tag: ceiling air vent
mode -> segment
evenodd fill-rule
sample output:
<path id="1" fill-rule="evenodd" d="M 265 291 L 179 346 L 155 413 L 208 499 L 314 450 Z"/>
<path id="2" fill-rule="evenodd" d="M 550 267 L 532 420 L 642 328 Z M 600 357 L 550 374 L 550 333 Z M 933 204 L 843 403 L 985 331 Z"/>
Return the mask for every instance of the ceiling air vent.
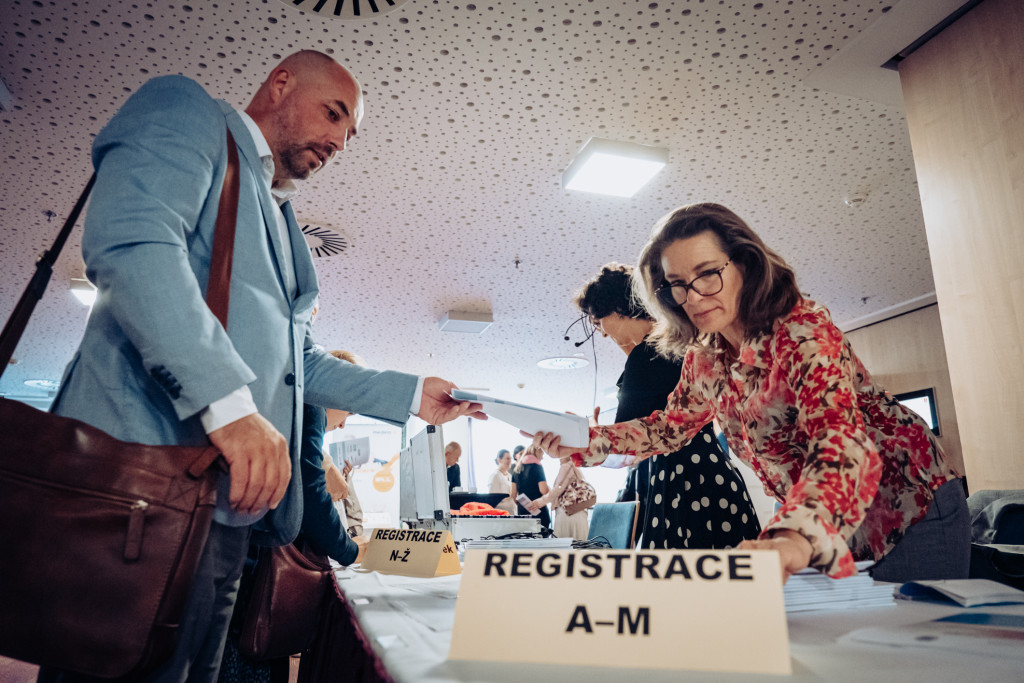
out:
<path id="1" fill-rule="evenodd" d="M 301 228 L 311 252 L 313 258 L 325 258 L 340 254 L 348 250 L 352 246 L 349 238 L 334 229 L 307 224 Z"/>
<path id="2" fill-rule="evenodd" d="M 390 12 L 405 4 L 409 0 L 281 0 L 284 4 L 302 11 L 316 14 L 324 19 L 357 20 L 367 20 Z"/>

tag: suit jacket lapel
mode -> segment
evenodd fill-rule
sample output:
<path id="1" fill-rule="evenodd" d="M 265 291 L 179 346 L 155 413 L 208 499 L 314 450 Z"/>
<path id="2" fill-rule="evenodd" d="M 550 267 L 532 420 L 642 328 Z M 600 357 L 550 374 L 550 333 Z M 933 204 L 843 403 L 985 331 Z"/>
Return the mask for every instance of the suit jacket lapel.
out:
<path id="1" fill-rule="evenodd" d="M 293 271 L 296 279 L 297 289 L 297 297 L 294 303 L 296 309 L 307 302 L 311 306 L 318 293 L 318 284 L 308 245 L 297 223 L 290 201 L 281 206 L 288 228 L 293 258 Z"/>
<path id="2" fill-rule="evenodd" d="M 242 178 L 243 182 L 247 181 L 245 174 L 247 169 L 256 191 L 264 221 L 264 229 L 271 246 L 271 252 L 275 261 L 279 285 L 287 297 L 288 291 L 285 279 L 284 268 L 291 274 L 293 267 L 283 256 L 284 252 L 280 234 L 277 225 L 276 202 L 263 178 L 263 166 L 250 132 L 235 110 L 227 102 L 219 101 L 228 125 L 235 139 L 243 160 Z"/>

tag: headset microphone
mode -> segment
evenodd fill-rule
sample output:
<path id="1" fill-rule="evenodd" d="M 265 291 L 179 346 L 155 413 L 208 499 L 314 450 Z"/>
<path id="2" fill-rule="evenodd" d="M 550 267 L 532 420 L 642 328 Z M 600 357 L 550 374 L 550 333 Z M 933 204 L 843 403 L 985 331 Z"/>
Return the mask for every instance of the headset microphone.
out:
<path id="1" fill-rule="evenodd" d="M 592 338 L 596 331 L 595 328 L 588 326 L 587 322 L 589 318 L 589 315 L 585 313 L 568 326 L 564 334 L 563 340 L 570 341 L 568 334 L 569 331 L 578 324 L 582 325 L 584 332 L 586 336 L 582 341 L 574 343 L 574 346 L 578 348 L 584 344 Z"/>

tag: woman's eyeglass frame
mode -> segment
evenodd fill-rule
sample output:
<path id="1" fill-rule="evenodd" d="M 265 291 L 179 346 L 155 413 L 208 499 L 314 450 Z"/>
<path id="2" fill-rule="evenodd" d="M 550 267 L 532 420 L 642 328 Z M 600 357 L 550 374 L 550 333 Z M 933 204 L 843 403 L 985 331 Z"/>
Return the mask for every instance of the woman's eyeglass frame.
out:
<path id="1" fill-rule="evenodd" d="M 691 290 L 702 296 L 712 296 L 721 292 L 724 288 L 724 280 L 721 273 L 732 263 L 730 259 L 720 267 L 704 271 L 688 283 L 680 281 L 672 282 L 667 282 L 655 290 L 655 294 L 661 303 L 671 308 L 684 306 L 688 299 L 688 294 Z M 702 283 L 699 287 L 698 282 L 705 278 L 712 278 L 712 283 L 717 276 L 717 285 L 711 285 L 705 288 Z M 682 301 L 678 300 L 675 294 L 675 290 L 680 288 L 684 291 Z"/>

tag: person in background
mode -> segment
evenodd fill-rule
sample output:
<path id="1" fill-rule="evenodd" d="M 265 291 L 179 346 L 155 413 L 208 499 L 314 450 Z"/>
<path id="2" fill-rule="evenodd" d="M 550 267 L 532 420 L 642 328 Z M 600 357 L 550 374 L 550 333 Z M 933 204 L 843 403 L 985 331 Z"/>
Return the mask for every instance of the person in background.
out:
<path id="1" fill-rule="evenodd" d="M 572 538 L 579 541 L 587 541 L 589 532 L 588 509 L 583 509 L 570 514 L 565 506 L 564 495 L 574 483 L 584 481 L 583 475 L 579 468 L 575 466 L 569 456 L 561 459 L 560 469 L 548 493 L 533 501 L 532 510 L 550 504 L 554 509 L 553 531 L 555 536 L 561 538 Z"/>
<path id="2" fill-rule="evenodd" d="M 343 428 L 350 413 L 340 409 L 328 409 L 306 404 L 304 410 L 302 448 L 300 458 L 303 493 L 303 511 L 300 534 L 293 543 L 301 550 L 308 547 L 316 555 L 329 557 L 346 566 L 361 561 L 369 539 L 364 536 L 350 537 L 334 504 L 338 482 L 345 483 L 330 457 L 324 454 L 324 434 Z M 238 598 L 239 609 L 234 614 L 226 643 L 218 683 L 287 683 L 289 674 L 289 658 L 257 662 L 244 657 L 238 649 L 237 641 L 241 632 L 253 587 L 253 574 L 260 549 L 253 544 L 241 581 Z M 350 362 L 358 360 L 352 353 L 341 351 L 331 351 L 334 357 Z M 338 476 L 332 483 L 329 477 L 332 471 Z M 315 306 L 312 317 L 314 321 L 318 310 Z M 349 495 L 347 485 L 341 493 Z"/>
<path id="3" fill-rule="evenodd" d="M 546 495 L 550 491 L 540 459 L 541 449 L 532 445 L 521 451 L 512 471 L 512 487 L 511 496 L 515 501 L 519 494 L 524 494 L 532 501 L 536 501 Z M 551 528 L 551 517 L 546 503 L 534 506 L 534 510 L 530 510 L 517 502 L 518 515 L 530 515 L 539 507 L 539 519 L 542 526 Z"/>
<path id="4" fill-rule="evenodd" d="M 514 515 L 518 512 L 512 493 L 512 481 L 510 471 L 512 464 L 512 457 L 508 449 L 500 449 L 495 459 L 497 467 L 488 480 L 488 493 L 504 493 L 507 497 L 493 507 L 504 510 Z"/>
<path id="5" fill-rule="evenodd" d="M 557 457 L 571 456 L 578 464 L 597 465 L 611 452 L 641 458 L 677 449 L 716 417 L 733 453 L 750 465 L 781 505 L 757 539 L 744 541 L 739 548 L 777 550 L 785 577 L 811 566 L 837 579 L 856 574 L 856 560 L 875 560 L 871 575 L 882 581 L 967 578 L 970 553 L 970 524 L 962 478 L 923 420 L 877 385 L 825 308 L 800 294 L 793 270 L 738 215 L 718 204 L 694 204 L 677 209 L 659 220 L 641 254 L 634 290 L 657 319 L 652 340 L 661 352 L 683 358 L 683 374 L 665 409 L 640 419 L 592 428 L 587 449 L 560 448 L 558 436 L 538 432 L 534 442 Z"/>
<path id="6" fill-rule="evenodd" d="M 511 454 L 513 463 L 518 463 L 520 454 L 526 447 L 521 444 L 517 444 L 513 449 Z"/>
<path id="7" fill-rule="evenodd" d="M 674 548 L 719 549 L 736 547 L 743 540 L 758 537 L 760 526 L 743 479 L 718 444 L 712 424 L 708 423 L 701 428 L 691 440 L 673 453 L 655 454 L 640 461 L 630 473 L 624 495 L 633 494 L 638 502 L 638 548 Z M 617 423 L 649 415 L 664 408 L 669 395 L 681 378 L 682 361 L 661 356 L 648 339 L 655 323 L 641 303 L 632 296 L 632 266 L 610 263 L 576 295 L 576 305 L 603 337 L 612 339 L 627 356 L 624 369 L 618 380 L 618 403 L 615 419 Z"/>
<path id="8" fill-rule="evenodd" d="M 450 442 L 445 446 L 444 453 L 445 461 L 447 469 L 447 476 L 449 491 L 450 492 L 457 488 L 461 488 L 461 474 L 460 467 L 458 463 L 462 453 L 461 445 L 456 442 Z"/>
<path id="9" fill-rule="evenodd" d="M 343 508 L 345 512 L 347 528 L 350 536 L 354 537 L 363 535 L 364 531 L 364 517 L 363 512 L 357 491 L 353 481 L 355 471 L 351 463 L 346 463 L 341 475 L 347 486 L 348 494 L 343 500 Z"/>
<path id="10" fill-rule="evenodd" d="M 324 457 L 324 466 L 326 474 L 327 490 L 335 502 L 342 501 L 344 513 L 344 523 L 350 536 L 354 538 L 363 535 L 363 514 L 361 504 L 352 480 L 354 469 L 351 463 L 345 462 L 344 467 L 339 471 L 332 458 Z M 334 356 L 345 361 L 363 367 L 367 367 L 365 361 L 354 353 L 338 350 L 329 352 Z M 343 429 L 348 415 L 347 414 L 334 429 Z M 328 424 L 328 431 L 334 431 Z"/>

